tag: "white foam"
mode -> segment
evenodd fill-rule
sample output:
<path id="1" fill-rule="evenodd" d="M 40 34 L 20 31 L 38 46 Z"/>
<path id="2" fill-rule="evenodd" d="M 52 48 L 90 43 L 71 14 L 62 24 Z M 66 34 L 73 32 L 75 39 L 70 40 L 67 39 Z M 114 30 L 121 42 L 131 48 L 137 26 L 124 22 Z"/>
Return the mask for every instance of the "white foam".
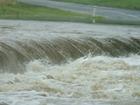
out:
<path id="1" fill-rule="evenodd" d="M 46 63 L 43 62 L 46 60 L 35 60 L 28 63 L 26 67 L 27 72 L 23 74 L 0 74 L 0 91 L 2 92 L 6 92 L 6 94 L 4 93 L 0 93 L 0 101 L 1 101 L 12 103 L 14 103 L 9 105 L 39 105 L 40 99 L 37 94 L 37 99 L 36 96 L 37 92 L 42 93 L 43 93 L 48 97 L 72 98 L 78 99 L 103 100 L 126 100 L 130 99 L 132 100 L 139 99 L 140 97 L 140 90 L 139 86 L 140 82 L 140 56 L 136 55 L 132 55 L 128 57 L 123 57 L 115 58 L 104 56 L 99 56 L 91 57 L 91 56 L 80 58 L 74 61 L 70 61 L 69 63 L 62 65 L 53 65 Z M 23 92 L 26 91 L 26 95 L 28 93 L 27 97 L 30 97 L 25 100 L 22 92 Z M 22 101 L 19 97 L 18 94 L 20 94 L 23 99 Z M 12 95 L 9 93 L 12 92 Z M 41 101 L 43 98 L 42 96 Z"/>

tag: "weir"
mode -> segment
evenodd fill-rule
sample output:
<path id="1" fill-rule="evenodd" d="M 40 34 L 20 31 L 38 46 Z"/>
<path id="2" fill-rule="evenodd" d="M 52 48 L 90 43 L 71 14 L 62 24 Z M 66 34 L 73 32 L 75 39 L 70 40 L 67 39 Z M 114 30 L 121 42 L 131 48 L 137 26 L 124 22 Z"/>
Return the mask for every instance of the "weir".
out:
<path id="1" fill-rule="evenodd" d="M 92 104 L 101 105 L 133 105 L 131 104 L 139 105 L 140 95 L 140 90 L 139 86 L 140 80 L 140 39 L 139 32 L 140 34 L 139 26 L 120 26 L 92 24 L 71 23 L 65 22 L 47 22 L 23 21 L 1 20 L 0 23 L 0 104 L 13 105 L 46 105 L 50 104 L 59 105 L 72 105 L 70 104 L 79 105 L 94 105 Z"/>
<path id="2" fill-rule="evenodd" d="M 91 37 L 85 36 L 87 37 L 70 38 L 64 37 L 57 37 L 53 39 L 41 38 L 37 40 L 38 39 L 30 39 L 30 38 L 25 40 L 21 38 L 20 40 L 14 39 L 16 40 L 12 40 L 9 38 L 1 39 L 0 42 L 0 60 L 1 58 L 0 67 L 2 72 L 8 72 L 6 71 L 13 72 L 14 69 L 14 71 L 19 72 L 24 71 L 24 64 L 33 60 L 38 59 L 48 59 L 48 62 L 52 64 L 60 64 L 68 62 L 70 60 L 74 60 L 88 55 L 89 53 L 93 56 L 99 55 L 103 55 L 115 57 L 123 56 L 127 56 L 131 54 L 135 54 L 139 55 L 140 53 L 140 38 L 131 37 L 125 38 L 117 37 L 101 38 Z M 21 67 L 23 69 L 20 71 Z"/>

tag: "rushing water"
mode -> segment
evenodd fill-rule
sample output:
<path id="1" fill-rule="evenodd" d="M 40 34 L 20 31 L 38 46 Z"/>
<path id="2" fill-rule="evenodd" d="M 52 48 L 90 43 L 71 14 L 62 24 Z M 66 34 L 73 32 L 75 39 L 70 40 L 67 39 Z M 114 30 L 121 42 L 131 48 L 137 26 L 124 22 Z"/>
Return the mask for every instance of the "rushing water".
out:
<path id="1" fill-rule="evenodd" d="M 129 105 L 134 104 L 138 105 L 140 97 L 140 39 L 139 34 L 140 32 L 139 27 L 117 26 L 87 25 L 89 24 L 60 23 L 46 22 L 47 23 L 39 22 L 15 21 L 11 21 L 1 20 L 0 23 L 0 105 L 72 105 Z"/>

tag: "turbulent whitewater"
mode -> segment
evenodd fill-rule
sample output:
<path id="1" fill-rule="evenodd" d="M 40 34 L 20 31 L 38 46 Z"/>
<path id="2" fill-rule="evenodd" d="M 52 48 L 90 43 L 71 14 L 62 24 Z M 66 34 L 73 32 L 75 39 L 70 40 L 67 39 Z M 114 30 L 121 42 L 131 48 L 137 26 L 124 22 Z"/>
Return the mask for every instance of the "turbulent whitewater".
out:
<path id="1" fill-rule="evenodd" d="M 128 105 L 128 103 L 138 104 L 140 97 L 140 35 L 139 37 L 140 32 L 139 27 L 127 26 L 111 26 L 95 25 L 72 23 L 57 23 L 51 22 L 15 21 L 1 20 L 0 23 L 0 105 L 60 105 L 94 105 L 92 104 L 101 105 L 111 105 L 112 103 L 115 105 L 124 104 Z"/>

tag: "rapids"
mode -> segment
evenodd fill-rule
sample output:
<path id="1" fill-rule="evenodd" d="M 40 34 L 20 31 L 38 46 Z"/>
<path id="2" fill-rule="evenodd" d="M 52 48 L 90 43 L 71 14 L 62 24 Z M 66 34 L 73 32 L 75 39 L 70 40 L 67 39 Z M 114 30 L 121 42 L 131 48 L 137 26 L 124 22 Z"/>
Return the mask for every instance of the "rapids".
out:
<path id="1" fill-rule="evenodd" d="M 132 103 L 138 105 L 140 97 L 140 38 L 139 34 L 140 32 L 139 27 L 133 26 L 126 26 L 98 25 L 74 23 L 37 22 L 31 21 L 22 21 L 0 20 L 0 105 L 71 105 L 69 104 L 78 105 L 113 105 L 131 105 Z"/>

